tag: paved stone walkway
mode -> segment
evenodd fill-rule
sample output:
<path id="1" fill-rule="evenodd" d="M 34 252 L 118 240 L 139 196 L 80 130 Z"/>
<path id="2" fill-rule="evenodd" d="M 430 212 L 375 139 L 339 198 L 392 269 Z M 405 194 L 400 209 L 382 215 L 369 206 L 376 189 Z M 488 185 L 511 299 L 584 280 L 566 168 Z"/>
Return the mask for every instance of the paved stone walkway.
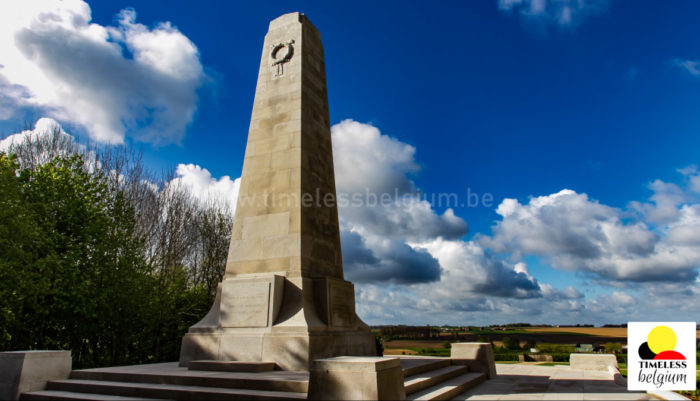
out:
<path id="1" fill-rule="evenodd" d="M 573 369 L 569 366 L 542 366 L 527 364 L 496 364 L 498 377 L 488 381 L 458 396 L 457 400 L 657 400 L 646 392 L 636 392 L 628 391 L 625 386 L 616 383 L 612 374 L 606 371 L 588 371 Z"/>

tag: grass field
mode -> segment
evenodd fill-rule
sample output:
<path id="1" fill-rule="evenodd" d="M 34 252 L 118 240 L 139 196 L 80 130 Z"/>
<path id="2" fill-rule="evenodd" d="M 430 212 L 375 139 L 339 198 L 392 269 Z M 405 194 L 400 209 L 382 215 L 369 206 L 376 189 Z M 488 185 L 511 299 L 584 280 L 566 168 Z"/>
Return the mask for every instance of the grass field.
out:
<path id="1" fill-rule="evenodd" d="M 412 350 L 414 349 L 402 348 L 385 348 L 384 351 L 383 355 L 417 355 L 419 351 Z"/>
<path id="2" fill-rule="evenodd" d="M 450 350 L 443 347 L 444 343 L 443 341 L 432 341 L 410 340 L 393 340 L 395 341 L 383 342 L 384 351 L 384 355 L 418 355 L 441 356 L 449 356 Z"/>

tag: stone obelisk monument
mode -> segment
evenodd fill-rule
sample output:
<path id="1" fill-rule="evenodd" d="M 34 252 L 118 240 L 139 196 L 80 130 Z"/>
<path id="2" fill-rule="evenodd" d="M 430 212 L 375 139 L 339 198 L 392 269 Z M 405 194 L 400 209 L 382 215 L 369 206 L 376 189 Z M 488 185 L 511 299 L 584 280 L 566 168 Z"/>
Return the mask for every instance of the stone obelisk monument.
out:
<path id="1" fill-rule="evenodd" d="M 206 316 L 190 329 L 183 339 L 180 360 L 182 366 L 193 360 L 250 361 L 274 362 L 283 370 L 307 370 L 313 359 L 345 355 L 360 356 L 375 355 L 375 340 L 367 326 L 356 316 L 353 284 L 344 280 L 343 275 L 323 51 L 319 32 L 302 13 L 289 13 L 272 21 L 264 42 L 243 168 L 242 178 L 224 279 L 219 287 L 214 305 Z"/>

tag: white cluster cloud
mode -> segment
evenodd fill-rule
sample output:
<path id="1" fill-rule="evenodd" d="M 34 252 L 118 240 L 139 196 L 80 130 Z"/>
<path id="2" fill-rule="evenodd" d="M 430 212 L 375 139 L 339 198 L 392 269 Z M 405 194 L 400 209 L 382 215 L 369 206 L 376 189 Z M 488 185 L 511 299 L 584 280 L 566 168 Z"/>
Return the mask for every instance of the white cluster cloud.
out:
<path id="1" fill-rule="evenodd" d="M 181 186 L 188 189 L 202 204 L 222 203 L 228 206 L 233 215 L 235 212 L 241 178 L 237 178 L 233 180 L 228 176 L 224 176 L 218 179 L 214 178 L 208 170 L 197 165 L 191 164 L 178 164 L 175 171 L 176 177 L 170 183 L 170 185 Z"/>
<path id="2" fill-rule="evenodd" d="M 571 271 L 586 272 L 605 279 L 633 281 L 683 281 L 695 278 L 700 264 L 700 248 L 693 233 L 700 232 L 699 205 L 679 205 L 685 197 L 679 187 L 656 180 L 649 186 L 655 191 L 651 199 L 653 203 L 633 203 L 630 207 L 643 212 L 644 221 L 626 219 L 626 213 L 622 210 L 603 205 L 571 190 L 563 190 L 555 194 L 531 198 L 527 204 L 522 204 L 514 199 L 505 199 L 497 209 L 497 213 L 502 216 L 502 220 L 495 225 L 493 238 L 484 238 L 483 242 L 496 251 L 511 254 L 537 255 L 548 259 L 553 267 Z M 654 229 L 649 223 L 662 222 L 667 224 Z"/>
<path id="3" fill-rule="evenodd" d="M 136 13 L 130 9 L 120 11 L 116 26 L 103 26 L 91 22 L 91 9 L 83 0 L 33 0 L 0 3 L 0 118 L 7 119 L 21 108 L 32 108 L 56 119 L 84 127 L 91 138 L 99 142 L 122 143 L 127 132 L 138 140 L 159 143 L 178 142 L 183 136 L 187 125 L 192 121 L 197 105 L 197 91 L 205 77 L 196 46 L 175 27 L 168 22 L 160 23 L 152 29 L 136 22 Z"/>
<path id="4" fill-rule="evenodd" d="M 630 207 L 634 210 L 642 214 L 646 221 L 653 223 L 665 223 L 674 221 L 678 218 L 680 211 L 678 207 L 688 200 L 687 195 L 681 187 L 672 183 L 667 183 L 660 180 L 655 180 L 649 184 L 649 189 L 653 190 L 653 194 L 650 198 L 650 202 L 640 202 L 634 201 L 630 203 Z"/>
<path id="5" fill-rule="evenodd" d="M 593 14 L 599 13 L 605 10 L 608 4 L 608 0 L 499 0 L 498 5 L 499 9 L 505 12 L 515 12 L 528 20 L 550 24 L 555 24 L 561 27 L 567 27 L 576 26 L 587 17 Z"/>
<path id="6" fill-rule="evenodd" d="M 77 152 L 86 152 L 86 164 L 92 169 L 95 165 L 95 154 L 91 151 L 86 151 L 86 147 L 78 143 L 73 136 L 67 133 L 57 121 L 45 117 L 37 120 L 33 129 L 28 129 L 8 136 L 0 141 L 0 152 L 6 153 L 13 153 L 17 155 L 17 160 L 21 166 L 26 167 L 45 164 L 57 156 L 64 156 Z"/>
<path id="7" fill-rule="evenodd" d="M 35 124 L 33 129 L 24 130 L 20 132 L 8 136 L 0 141 L 0 152 L 8 153 L 17 147 L 21 146 L 27 142 L 34 142 L 48 138 L 51 139 L 56 135 L 58 136 L 58 140 L 64 140 L 73 142 L 73 138 L 70 134 L 66 133 L 60 124 L 56 121 L 50 118 L 40 118 Z"/>
<path id="8" fill-rule="evenodd" d="M 418 172 L 420 168 L 414 159 L 416 150 L 413 146 L 383 134 L 373 125 L 361 123 L 350 119 L 346 119 L 332 126 L 332 140 L 337 191 L 341 193 L 363 193 L 367 191 L 378 194 L 388 193 L 392 195 L 398 190 L 399 195 L 415 191 L 415 186 L 408 176 Z"/>
<path id="9" fill-rule="evenodd" d="M 691 165 L 684 168 L 678 170 L 678 172 L 682 174 L 686 178 L 688 182 L 688 186 L 691 191 L 695 193 L 700 194 L 700 174 L 696 165 Z"/>
<path id="10" fill-rule="evenodd" d="M 633 297 L 626 293 L 621 291 L 614 291 L 608 294 L 603 294 L 594 299 L 589 302 L 588 307 L 592 313 L 606 313 L 611 315 L 628 316 L 633 312 L 633 308 L 638 304 L 637 300 Z"/>
<path id="11" fill-rule="evenodd" d="M 382 134 L 376 127 L 351 120 L 345 120 L 331 127 L 337 191 L 339 197 L 359 195 L 362 200 L 359 205 L 349 202 L 344 208 L 342 203 L 339 211 L 341 222 L 349 228 L 364 234 L 374 234 L 397 239 L 409 239 L 414 241 L 436 237 L 459 238 L 467 232 L 468 228 L 464 220 L 454 215 L 453 210 L 448 208 L 442 215 L 436 213 L 429 202 L 421 198 L 410 176 L 420 170 L 415 160 L 415 148 L 396 139 Z M 386 198 L 389 202 L 381 202 Z"/>

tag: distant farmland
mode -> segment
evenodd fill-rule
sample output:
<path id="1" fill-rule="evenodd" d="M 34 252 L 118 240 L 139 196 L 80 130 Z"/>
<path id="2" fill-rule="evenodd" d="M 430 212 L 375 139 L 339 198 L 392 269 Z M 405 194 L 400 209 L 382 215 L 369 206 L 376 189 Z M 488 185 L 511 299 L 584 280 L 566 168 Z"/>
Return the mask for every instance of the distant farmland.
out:
<path id="1" fill-rule="evenodd" d="M 600 337 L 627 337 L 627 328 L 619 327 L 532 327 L 530 328 L 522 328 L 522 330 L 529 332 L 554 333 L 569 333 L 582 334 Z"/>
<path id="2" fill-rule="evenodd" d="M 512 361 L 513 354 L 522 353 L 522 349 L 503 349 L 503 341 L 506 337 L 517 340 L 521 347 L 534 343 L 538 345 L 546 344 L 568 346 L 573 350 L 573 345 L 584 344 L 591 344 L 595 346 L 603 346 L 608 343 L 619 343 L 623 345 L 627 343 L 627 328 L 621 327 L 545 327 L 541 327 L 472 328 L 465 330 L 453 327 L 451 331 L 430 332 L 430 337 L 409 339 L 405 338 L 397 338 L 390 335 L 382 342 L 386 355 L 414 355 L 449 356 L 449 351 L 445 343 L 483 341 L 489 341 L 494 343 L 497 360 L 502 361 Z M 700 331 L 697 331 L 697 337 L 700 338 Z M 554 352 L 554 356 L 560 355 Z"/>
<path id="3" fill-rule="evenodd" d="M 621 327 L 530 327 L 521 329 L 528 332 L 549 333 L 571 333 L 582 334 L 599 337 L 627 337 L 627 328 Z M 696 337 L 700 339 L 700 331 L 696 331 Z"/>
<path id="4" fill-rule="evenodd" d="M 499 348 L 503 346 L 503 339 L 507 337 L 514 338 L 523 346 L 529 342 L 539 344 L 559 344 L 563 345 L 592 344 L 603 345 L 607 343 L 627 344 L 627 328 L 620 327 L 539 327 L 480 328 L 464 331 L 459 329 L 449 332 L 434 333 L 428 338 L 390 338 L 382 343 L 387 355 L 392 354 L 422 354 L 427 349 L 444 349 L 444 343 L 461 342 L 489 341 Z M 700 330 L 696 336 L 700 339 Z"/>

